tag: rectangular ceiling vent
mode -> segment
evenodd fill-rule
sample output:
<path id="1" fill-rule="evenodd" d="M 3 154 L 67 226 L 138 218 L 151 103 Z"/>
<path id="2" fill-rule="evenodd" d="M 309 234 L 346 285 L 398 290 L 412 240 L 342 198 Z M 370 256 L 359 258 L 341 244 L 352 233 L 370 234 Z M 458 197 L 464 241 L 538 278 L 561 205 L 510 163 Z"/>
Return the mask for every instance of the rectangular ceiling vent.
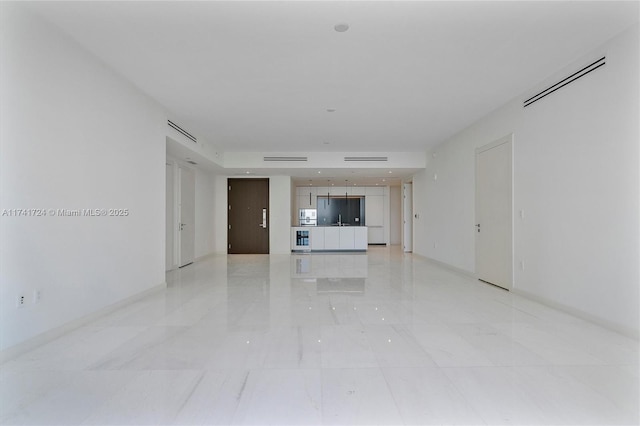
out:
<path id="1" fill-rule="evenodd" d="M 168 125 L 180 133 L 184 136 L 191 140 L 195 143 L 197 143 L 197 138 L 192 135 L 182 128 L 174 123 L 170 120 L 168 120 Z"/>
<path id="2" fill-rule="evenodd" d="M 353 157 L 344 157 L 344 161 L 347 162 L 384 162 L 388 161 L 388 157 L 384 156 L 357 156 Z"/>
<path id="3" fill-rule="evenodd" d="M 573 82 L 595 70 L 605 65 L 606 61 L 605 62 L 606 57 L 603 57 L 583 68 L 535 95 L 524 101 L 523 106 L 524 108 L 538 101 L 563 87 Z"/>
<path id="4" fill-rule="evenodd" d="M 263 161 L 268 162 L 304 162 L 308 161 L 308 157 L 294 156 L 265 156 L 264 158 L 263 156 Z"/>
<path id="5" fill-rule="evenodd" d="M 186 160 L 186 162 L 193 165 L 197 165 L 197 163 L 195 161 L 191 160 Z"/>

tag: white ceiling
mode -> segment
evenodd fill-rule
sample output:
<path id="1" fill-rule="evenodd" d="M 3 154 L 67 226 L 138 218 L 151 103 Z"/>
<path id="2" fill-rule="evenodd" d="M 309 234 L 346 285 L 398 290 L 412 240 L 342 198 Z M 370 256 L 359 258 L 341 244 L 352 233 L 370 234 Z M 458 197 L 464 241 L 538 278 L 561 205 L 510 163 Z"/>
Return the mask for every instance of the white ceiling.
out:
<path id="1" fill-rule="evenodd" d="M 170 118 L 199 137 L 217 144 L 224 151 L 300 152 L 309 151 L 425 151 L 528 89 L 552 73 L 638 21 L 638 2 L 562 2 L 344 2 L 268 2 L 174 2 L 46 2 L 29 4 L 32 9 L 56 25 L 172 112 Z M 334 32 L 334 24 L 349 23 L 349 32 Z"/>

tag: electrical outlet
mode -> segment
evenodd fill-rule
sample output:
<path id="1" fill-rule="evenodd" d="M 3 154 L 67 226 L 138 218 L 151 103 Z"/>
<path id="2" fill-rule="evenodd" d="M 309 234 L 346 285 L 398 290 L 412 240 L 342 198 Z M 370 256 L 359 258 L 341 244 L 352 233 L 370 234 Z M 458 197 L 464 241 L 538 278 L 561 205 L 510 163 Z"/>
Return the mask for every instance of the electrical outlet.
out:
<path id="1" fill-rule="evenodd" d="M 23 308 L 26 303 L 26 299 L 24 295 L 19 295 L 21 296 L 18 296 L 16 302 L 16 306 L 19 308 Z"/>
<path id="2" fill-rule="evenodd" d="M 522 261 L 520 261 L 520 268 L 523 272 L 525 269 L 525 263 L 522 259 Z"/>
<path id="3" fill-rule="evenodd" d="M 35 304 L 40 302 L 42 297 L 42 291 L 39 289 L 35 289 L 33 292 L 33 303 Z"/>

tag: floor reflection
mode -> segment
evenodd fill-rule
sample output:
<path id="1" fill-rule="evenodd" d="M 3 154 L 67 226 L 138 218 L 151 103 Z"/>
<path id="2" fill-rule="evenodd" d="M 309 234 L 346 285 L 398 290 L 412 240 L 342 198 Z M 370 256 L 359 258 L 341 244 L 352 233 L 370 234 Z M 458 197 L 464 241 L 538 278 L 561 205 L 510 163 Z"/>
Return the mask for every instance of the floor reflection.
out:
<path id="1" fill-rule="evenodd" d="M 368 278 L 369 258 L 367 254 L 360 253 L 348 254 L 316 254 L 296 255 L 291 256 L 291 278 Z"/>
<path id="2" fill-rule="evenodd" d="M 317 290 L 317 294 L 333 294 L 337 293 L 352 294 L 365 294 L 365 278 L 318 278 L 316 282 Z"/>
<path id="3" fill-rule="evenodd" d="M 268 330 L 270 326 L 270 295 L 271 291 L 270 272 L 270 260 L 268 255 L 229 255 L 227 259 L 227 331 L 253 331 Z"/>

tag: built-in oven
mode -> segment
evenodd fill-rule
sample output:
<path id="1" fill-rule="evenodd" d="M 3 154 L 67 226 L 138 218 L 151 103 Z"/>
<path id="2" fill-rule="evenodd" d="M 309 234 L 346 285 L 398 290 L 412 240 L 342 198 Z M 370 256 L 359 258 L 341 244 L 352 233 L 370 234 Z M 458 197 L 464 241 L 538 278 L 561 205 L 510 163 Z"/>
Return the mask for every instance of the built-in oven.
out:
<path id="1" fill-rule="evenodd" d="M 317 226 L 317 209 L 299 209 L 299 226 Z"/>

